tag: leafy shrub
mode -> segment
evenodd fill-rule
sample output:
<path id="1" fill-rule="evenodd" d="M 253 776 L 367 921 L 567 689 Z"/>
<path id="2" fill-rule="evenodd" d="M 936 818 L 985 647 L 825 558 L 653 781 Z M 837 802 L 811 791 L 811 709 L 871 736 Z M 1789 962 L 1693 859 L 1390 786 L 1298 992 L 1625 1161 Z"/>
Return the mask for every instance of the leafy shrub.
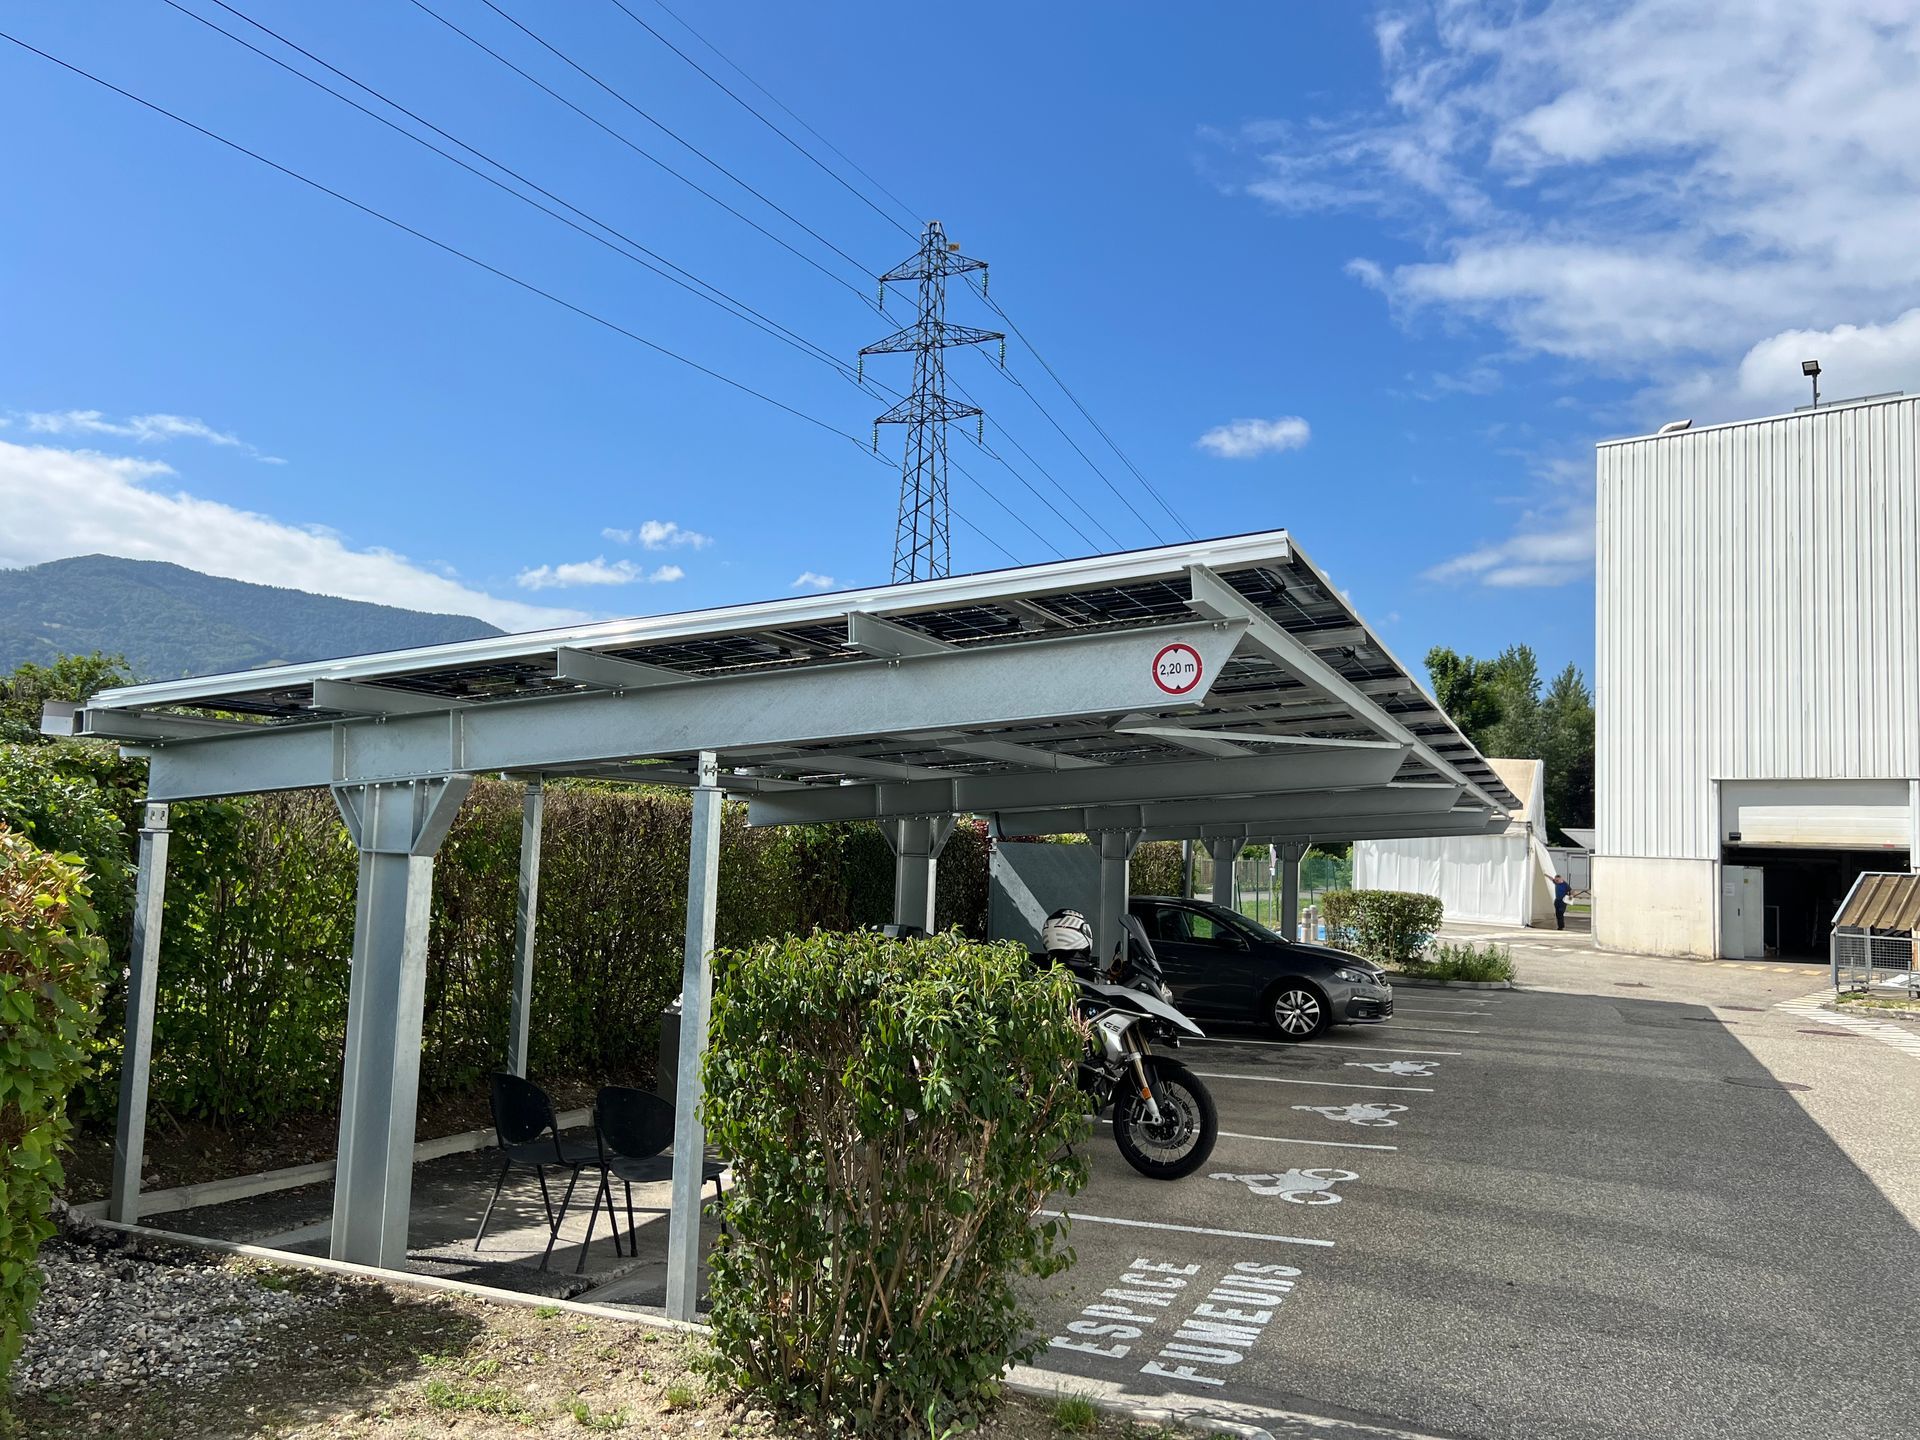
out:
<path id="1" fill-rule="evenodd" d="M 39 1293 L 38 1248 L 54 1231 L 47 1214 L 52 1190 L 64 1180 L 58 1154 L 68 1132 L 67 1095 L 85 1071 L 107 949 L 98 936 L 82 868 L 70 857 L 55 857 L 0 825 L 0 1387 L 18 1354 L 25 1325 Z"/>
<path id="2" fill-rule="evenodd" d="M 1439 897 L 1399 891 L 1348 890 L 1326 893 L 1321 902 L 1329 943 L 1396 970 L 1417 962 L 1443 921 L 1443 905 Z"/>
<path id="3" fill-rule="evenodd" d="M 1409 973 L 1435 980 L 1488 981 L 1513 981 L 1515 972 L 1510 952 L 1505 947 L 1492 944 L 1481 947 L 1470 944 L 1439 944 L 1431 954 L 1408 967 Z"/>
<path id="4" fill-rule="evenodd" d="M 1034 971 L 1017 946 L 972 944 L 951 933 L 905 943 L 866 934 L 817 933 L 723 955 L 705 1075 L 708 1139 L 732 1164 L 737 1184 L 725 1203 L 731 1231 L 714 1256 L 711 1287 L 716 1372 L 773 1400 L 892 1434 L 974 1411 L 994 1394 L 1004 1365 L 1038 1348 L 1014 1287 L 1018 1276 L 1050 1276 L 1072 1262 L 1061 1223 L 1032 1217 L 1048 1193 L 1084 1184 L 1086 1163 L 1062 1152 L 1087 1132 L 1087 1104 L 1073 1080 L 1083 1045 L 1072 1018 L 1073 989 L 1064 975 Z"/>

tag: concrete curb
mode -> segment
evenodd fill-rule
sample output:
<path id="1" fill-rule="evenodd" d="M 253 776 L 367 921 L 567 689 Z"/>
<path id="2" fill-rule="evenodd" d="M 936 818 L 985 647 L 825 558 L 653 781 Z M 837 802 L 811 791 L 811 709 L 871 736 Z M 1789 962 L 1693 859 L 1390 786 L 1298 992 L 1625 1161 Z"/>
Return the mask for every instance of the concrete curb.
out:
<path id="1" fill-rule="evenodd" d="M 1411 988 L 1448 988 L 1493 990 L 1497 989 L 1510 990 L 1516 988 L 1515 983 L 1507 980 L 1485 981 L 1447 980 L 1413 976 L 1400 972 L 1388 971 L 1387 978 L 1396 985 Z"/>
<path id="2" fill-rule="evenodd" d="M 1213 1434 L 1235 1435 L 1246 1440 L 1275 1440 L 1273 1425 L 1285 1426 L 1289 1437 L 1308 1433 L 1330 1437 L 1354 1437 L 1358 1440 L 1441 1440 L 1426 1433 L 1176 1393 L 1147 1395 L 1130 1392 L 1118 1383 L 1065 1375 L 1026 1366 L 1011 1366 L 1002 1384 L 1011 1391 L 1046 1400 L 1078 1395 L 1108 1413 L 1143 1424 L 1174 1425 Z"/>
<path id="3" fill-rule="evenodd" d="M 529 1308 L 553 1308 L 563 1312 L 632 1323 L 688 1334 L 705 1334 L 709 1328 L 703 1324 L 677 1321 L 645 1311 L 532 1295 L 459 1281 L 304 1255 L 256 1246 L 88 1217 L 90 1225 L 145 1239 L 251 1259 L 282 1266 L 421 1289 L 462 1294 L 479 1300 Z"/>
<path id="4" fill-rule="evenodd" d="M 338 1162 L 329 1160 L 236 1177 L 229 1177 L 140 1194 L 138 1202 L 139 1215 L 168 1214 L 282 1191 L 333 1179 Z M 422 1140 L 414 1145 L 415 1164 L 459 1153 L 471 1153 L 495 1144 L 495 1132 L 489 1128 Z M 561 1131 L 589 1125 L 591 1112 L 585 1108 L 560 1112 L 556 1117 Z M 98 1200 L 71 1207 L 74 1212 L 91 1220 L 105 1222 L 108 1201 Z"/>

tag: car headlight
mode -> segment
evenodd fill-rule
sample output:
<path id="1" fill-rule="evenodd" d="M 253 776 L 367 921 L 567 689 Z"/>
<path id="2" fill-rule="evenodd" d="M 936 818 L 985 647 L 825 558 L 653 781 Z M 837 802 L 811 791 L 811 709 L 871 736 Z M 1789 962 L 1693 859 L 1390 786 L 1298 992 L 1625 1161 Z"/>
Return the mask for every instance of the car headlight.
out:
<path id="1" fill-rule="evenodd" d="M 1332 973 L 1334 978 L 1348 983 L 1374 985 L 1379 983 L 1379 977 L 1371 972 L 1348 967 L 1336 967 Z"/>

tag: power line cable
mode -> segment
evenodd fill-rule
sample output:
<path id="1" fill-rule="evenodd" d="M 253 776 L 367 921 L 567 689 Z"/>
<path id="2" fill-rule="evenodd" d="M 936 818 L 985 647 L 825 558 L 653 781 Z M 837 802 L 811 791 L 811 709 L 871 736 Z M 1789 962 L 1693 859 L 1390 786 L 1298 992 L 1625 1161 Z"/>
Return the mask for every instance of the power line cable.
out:
<path id="1" fill-rule="evenodd" d="M 600 220 L 455 136 L 387 96 L 258 21 L 224 0 L 211 0 L 215 4 L 317 64 L 376 98 L 501 171 L 620 238 L 646 254 L 653 256 L 694 283 L 690 284 L 637 256 L 631 254 L 568 218 L 511 188 L 498 180 L 356 101 L 256 46 L 211 20 L 195 12 L 174 0 L 162 0 L 168 6 L 193 19 L 357 110 L 510 195 L 612 250 L 624 258 L 639 264 L 704 300 L 756 325 L 760 329 L 789 344 L 811 358 L 828 364 L 836 373 L 870 395 L 877 388 L 898 398 L 898 392 L 892 392 L 872 380 L 862 384 L 856 381 L 855 369 L 812 342 L 763 315 L 752 307 L 662 257 L 605 222 Z M 980 445 L 982 451 L 997 461 L 1091 547 L 1093 541 L 990 446 Z M 1005 509 L 1004 503 L 981 481 L 969 473 L 967 477 Z M 1018 520 L 1038 539 L 1044 538 L 1009 508 L 1008 513 Z M 978 527 L 974 528 L 1012 558 L 999 544 Z M 1062 488 L 1063 495 L 1069 494 L 1054 480 L 1055 488 Z M 714 291 L 711 296 L 705 290 Z"/>
<path id="2" fill-rule="evenodd" d="M 1009 369 L 1002 368 L 1002 372 L 1010 383 L 1026 397 L 1125 507 L 1161 543 L 1166 543 L 1165 538 L 1155 527 L 1113 482 L 1023 381 Z"/>
<path id="3" fill-rule="evenodd" d="M 878 215 L 910 238 L 915 238 L 914 232 L 890 215 L 857 187 L 853 185 L 727 85 L 702 66 L 628 6 L 624 0 L 611 0 L 612 4 L 739 105 Z"/>
<path id="4" fill-rule="evenodd" d="M 328 186 L 216 132 L 9 33 L 0 30 L 0 39 L 224 146 L 414 238 L 509 283 L 788 414 L 851 442 L 866 456 L 866 444 L 853 435 L 633 331 L 593 311 L 580 306 Z M 1022 563 L 994 536 L 969 517 L 955 510 L 954 514 L 1016 565 Z M 978 487 L 1045 544 L 1045 539 L 986 487 Z"/>
<path id="5" fill-rule="evenodd" d="M 904 201 L 763 85 L 679 14 L 661 0 L 653 0 L 656 5 L 721 61 L 796 123 L 806 130 L 893 203 L 911 224 L 894 223 L 910 240 L 916 233 L 911 225 L 920 223 L 919 211 Z"/>
<path id="6" fill-rule="evenodd" d="M 723 209 L 834 282 L 854 294 L 870 308 L 875 308 L 873 296 L 867 291 L 853 284 L 654 154 L 623 133 L 557 91 L 472 34 L 419 0 L 410 0 L 416 7 L 465 40 L 631 150 Z"/>
<path id="7" fill-rule="evenodd" d="M 867 445 L 860 438 L 632 330 L 604 316 L 560 296 L 285 165 L 5 31 L 0 31 L 1 39 L 251 159 L 271 169 L 468 264 L 807 423 L 847 440 L 864 453 Z"/>
<path id="8" fill-rule="evenodd" d="M 884 213 L 883 209 L 810 150 L 714 75 L 632 10 L 624 0 L 609 0 L 620 10 L 758 120 L 868 206 L 911 238 L 917 238 L 916 233 Z M 1180 529 L 1192 534 L 1192 527 L 1177 514 L 1147 477 L 1118 446 L 1110 434 L 1094 417 L 1000 304 L 988 296 L 984 282 L 969 276 L 968 281 L 995 312 L 1000 315 L 1076 408 Z M 737 73 L 829 148 L 905 211 L 912 213 L 908 207 L 766 88 L 661 0 L 654 0 L 658 6 Z M 1155 528 L 1132 504 L 1079 446 L 1032 392 L 1009 372 L 1009 378 L 1019 385 L 1109 488 L 1157 539 L 1164 539 Z M 1027 458 L 1039 468 L 1038 462 L 1029 454 Z M 493 0 L 482 0 L 491 5 Z"/>
<path id="9" fill-rule="evenodd" d="M 845 260 L 867 279 L 874 279 L 873 272 L 861 262 L 685 138 L 534 31 L 492 0 L 479 0 L 485 6 L 591 82 L 756 198 Z"/>
<path id="10" fill-rule="evenodd" d="M 1176 512 L 1159 491 L 1079 399 L 999 302 L 988 295 L 984 286 L 978 288 L 982 300 L 1000 316 L 1080 413 L 1121 460 L 1173 521 L 1189 535 L 1194 533 L 1193 527 Z"/>
<path id="11" fill-rule="evenodd" d="M 212 3 L 486 163 L 619 239 L 619 245 L 492 176 L 274 55 L 175 0 L 161 0 L 165 4 L 484 181 L 634 263 L 811 357 L 825 362 L 850 379 L 854 370 L 839 358 L 735 296 L 672 261 L 616 227 L 577 206 L 320 57 L 223 0 Z M 641 253 L 632 254 L 623 245 Z"/>

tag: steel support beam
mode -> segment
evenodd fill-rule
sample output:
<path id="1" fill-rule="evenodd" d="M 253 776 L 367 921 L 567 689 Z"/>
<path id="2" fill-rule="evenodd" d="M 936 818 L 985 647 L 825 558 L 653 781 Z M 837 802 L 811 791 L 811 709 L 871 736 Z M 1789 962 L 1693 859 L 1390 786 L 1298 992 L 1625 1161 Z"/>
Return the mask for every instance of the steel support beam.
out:
<path id="1" fill-rule="evenodd" d="M 1170 827 L 1268 823 L 1291 829 L 1293 823 L 1324 819 L 1342 823 L 1368 817 L 1414 813 L 1445 814 L 1456 804 L 1463 788 L 1453 784 L 1393 783 L 1366 789 L 1280 793 L 1223 799 L 1186 799 L 1122 805 L 996 812 L 1003 833 L 1023 835 L 1092 833 L 1104 829 L 1144 828 L 1159 831 Z"/>
<path id="2" fill-rule="evenodd" d="M 1294 840 L 1282 842 L 1276 846 L 1281 893 L 1278 930 L 1286 939 L 1297 939 L 1299 931 L 1299 911 L 1301 863 L 1308 847 L 1305 841 Z"/>
<path id="3" fill-rule="evenodd" d="M 1312 690 L 1346 707 L 1386 738 L 1412 747 L 1420 758 L 1446 778 L 1466 785 L 1480 801 L 1497 810 L 1500 802 L 1465 777 L 1377 703 L 1375 694 L 1416 693 L 1418 687 L 1406 680 L 1350 681 L 1204 565 L 1189 568 L 1190 607 L 1198 613 L 1221 619 L 1238 619 L 1247 622 L 1246 642 L 1256 646 Z"/>
<path id="4" fill-rule="evenodd" d="M 1236 838 L 1213 838 L 1208 841 L 1212 862 L 1212 883 L 1211 898 L 1215 904 L 1231 908 L 1234 897 L 1234 864 L 1245 842 Z"/>
<path id="5" fill-rule="evenodd" d="M 881 828 L 896 859 L 893 923 L 914 926 L 930 934 L 935 931 L 937 867 L 938 859 L 955 826 L 954 815 L 935 817 L 913 817 L 884 821 Z"/>
<path id="6" fill-rule="evenodd" d="M 756 796 L 750 802 L 749 817 L 752 824 L 824 823 L 829 821 L 1047 808 L 1122 805 L 1199 796 L 1255 796 L 1308 790 L 1385 785 L 1392 778 L 1405 752 L 1395 749 L 1310 752 L 1114 766 L 1039 774 L 958 775 L 950 779 L 869 785 L 822 786 L 812 791 Z M 1124 822 L 1092 828 L 1125 828 Z M 1005 833 L 1032 833 L 1009 826 Z"/>
<path id="7" fill-rule="evenodd" d="M 360 855 L 330 1252 L 331 1258 L 392 1269 L 405 1268 L 434 857 L 472 783 L 472 776 L 456 775 L 397 783 L 336 787 L 333 794 Z"/>
<path id="8" fill-rule="evenodd" d="M 136 1223 L 144 1152 L 144 1139 L 170 835 L 170 810 L 166 804 L 146 804 L 139 839 L 139 865 L 133 920 L 113 1164 L 107 1218 L 127 1224 Z"/>
<path id="9" fill-rule="evenodd" d="M 1204 622 L 1138 631 L 1107 631 L 957 649 L 947 653 L 703 679 L 697 684 L 647 686 L 620 693 L 574 692 L 475 703 L 437 713 L 261 727 L 255 732 L 170 741 L 147 749 L 153 798 L 171 800 L 471 772 L 556 770 L 578 765 L 756 746 L 791 745 L 1042 723 L 1128 713 L 1165 699 L 1154 679 L 1154 658 L 1167 643 L 1188 643 L 1201 655 L 1206 685 L 1219 673 L 1246 627 L 1238 622 Z M 88 734 L 114 739 L 115 711 L 84 710 Z"/>
<path id="10" fill-rule="evenodd" d="M 902 658 L 910 656 L 938 654 L 958 648 L 899 623 L 867 612 L 854 611 L 847 614 L 846 621 L 849 645 L 853 648 L 880 658 Z"/>
<path id="11" fill-rule="evenodd" d="M 534 969 L 545 791 L 542 779 L 536 775 L 527 781 L 524 793 L 513 955 L 513 970 L 510 1006 L 507 1069 L 524 1078 L 528 1073 L 531 995 Z"/>
<path id="12" fill-rule="evenodd" d="M 1279 843 L 1284 840 L 1345 841 L 1368 839 L 1426 838 L 1457 835 L 1499 834 L 1511 823 L 1506 815 L 1473 810 L 1436 814 L 1391 815 L 1340 822 L 1319 821 L 1297 822 L 1253 821 L 1236 823 L 1148 827 L 1143 836 L 1143 841 L 1163 841 L 1196 838 L 1204 840 L 1234 840 L 1240 843 Z"/>
<path id="13" fill-rule="evenodd" d="M 1193 839 L 1185 839 L 1180 842 L 1182 847 L 1181 864 L 1182 885 L 1181 896 L 1188 899 L 1193 898 L 1195 859 Z"/>
<path id="14" fill-rule="evenodd" d="M 1111 964 L 1123 939 L 1122 917 L 1127 913 L 1129 899 L 1129 865 L 1131 856 L 1139 841 L 1139 832 L 1111 830 L 1099 832 L 1096 838 L 1099 850 L 1099 907 L 1092 919 L 1095 955 L 1102 967 Z"/>
<path id="15" fill-rule="evenodd" d="M 705 1134 L 700 1108 L 702 1097 L 701 1068 L 707 1044 L 712 992 L 712 956 L 715 940 L 723 791 L 719 788 L 717 756 L 710 750 L 698 754 L 699 785 L 691 791 L 692 809 L 676 1097 L 666 1305 L 668 1317 L 686 1322 L 696 1319 L 702 1251 L 701 1228 Z"/>
<path id="16" fill-rule="evenodd" d="M 700 682 L 704 677 L 642 662 L 633 661 L 594 652 L 561 647 L 555 650 L 556 678 L 574 683 L 617 692 L 659 685 Z"/>

